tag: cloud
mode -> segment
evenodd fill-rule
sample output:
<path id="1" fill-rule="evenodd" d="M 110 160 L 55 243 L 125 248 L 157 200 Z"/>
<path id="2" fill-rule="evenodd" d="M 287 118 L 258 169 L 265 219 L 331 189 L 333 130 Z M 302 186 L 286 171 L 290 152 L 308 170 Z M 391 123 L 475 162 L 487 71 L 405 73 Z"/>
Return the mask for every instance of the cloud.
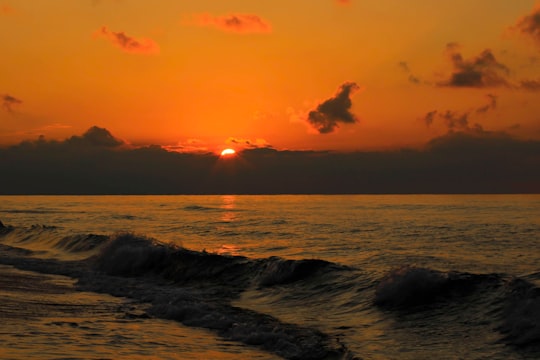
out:
<path id="1" fill-rule="evenodd" d="M 402 71 L 408 74 L 409 74 L 408 81 L 414 84 L 418 84 L 421 82 L 420 78 L 413 74 L 412 74 L 409 66 L 407 62 L 403 61 L 399 61 L 398 65 Z"/>
<path id="2" fill-rule="evenodd" d="M 352 124 L 358 121 L 355 115 L 350 110 L 352 106 L 351 96 L 353 92 L 359 89 L 359 86 L 353 82 L 346 82 L 340 86 L 335 96 L 319 104 L 316 109 L 309 112 L 307 120 L 312 127 L 322 134 L 327 134 L 333 132 L 339 127 L 339 123 Z"/>
<path id="3" fill-rule="evenodd" d="M 352 0 L 335 0 L 338 4 L 343 5 L 348 5 L 352 3 Z"/>
<path id="4" fill-rule="evenodd" d="M 502 132 L 478 132 L 455 131 L 432 140 L 422 149 L 406 149 L 390 151 L 368 151 L 344 153 L 321 151 L 281 151 L 269 148 L 246 149 L 238 160 L 216 166 L 219 162 L 219 155 L 210 153 L 189 154 L 168 151 L 158 146 L 134 148 L 119 146 L 120 142 L 105 129 L 94 127 L 81 136 L 73 136 L 63 141 L 48 141 L 44 137 L 0 149 L 0 169 L 10 169 L 0 175 L 0 186 L 3 194 L 267 194 L 299 193 L 303 194 L 406 193 L 521 193 L 540 192 L 540 141 L 522 141 Z"/>
<path id="5" fill-rule="evenodd" d="M 14 107 L 22 103 L 22 100 L 16 98 L 10 95 L 6 94 L 1 97 L 2 101 L 2 108 L 6 111 L 11 113 L 14 111 Z"/>
<path id="6" fill-rule="evenodd" d="M 537 4 L 532 10 L 530 14 L 524 16 L 518 20 L 514 27 L 511 28 L 512 30 L 520 32 L 523 35 L 530 37 L 536 44 L 540 46 L 540 4 Z"/>
<path id="7" fill-rule="evenodd" d="M 528 91 L 537 92 L 535 91 L 540 91 L 540 80 L 522 80 L 519 85 L 518 88 Z"/>
<path id="8" fill-rule="evenodd" d="M 169 151 L 184 153 L 208 153 L 209 150 L 205 142 L 199 139 L 186 139 L 188 140 L 179 142 L 175 145 L 166 145 L 161 147 Z"/>
<path id="9" fill-rule="evenodd" d="M 476 109 L 475 112 L 481 114 L 486 113 L 490 110 L 494 110 L 497 106 L 497 104 L 498 96 L 497 96 L 493 94 L 488 94 L 486 95 L 489 99 L 491 101 L 487 104 Z"/>
<path id="10" fill-rule="evenodd" d="M 237 138 L 233 137 L 229 137 L 226 141 L 226 144 L 236 146 L 242 149 L 247 149 L 266 148 L 270 148 L 272 147 L 266 140 L 258 138 L 253 141 L 249 139 Z"/>
<path id="11" fill-rule="evenodd" d="M 237 33 L 270 33 L 272 30 L 270 23 L 260 17 L 260 16 L 252 14 L 230 14 L 219 16 L 218 16 L 205 13 L 193 15 L 192 20 L 187 22 L 190 24 L 203 27 L 211 27 L 223 31 Z"/>
<path id="12" fill-rule="evenodd" d="M 437 119 L 441 120 L 449 133 L 458 131 L 465 132 L 480 133 L 485 132 L 482 126 L 478 123 L 470 124 L 470 119 L 473 114 L 477 114 L 481 115 L 495 109 L 497 105 L 498 96 L 491 94 L 486 94 L 487 98 L 489 99 L 489 103 L 463 112 L 451 110 L 442 111 L 436 110 L 431 111 L 425 114 L 422 119 L 425 124 L 428 128 L 432 126 Z"/>
<path id="13" fill-rule="evenodd" d="M 105 26 L 103 26 L 95 33 L 99 36 L 109 40 L 113 44 L 121 49 L 125 52 L 135 54 L 157 54 L 160 52 L 160 48 L 158 44 L 151 39 L 145 38 L 138 38 L 131 37 L 127 35 L 123 32 L 117 32 L 111 31 Z"/>
<path id="14" fill-rule="evenodd" d="M 503 64 L 497 61 L 491 50 L 487 49 L 483 51 L 477 56 L 470 59 L 464 59 L 462 55 L 459 51 L 459 45 L 455 43 L 448 43 L 446 49 L 447 53 L 453 65 L 453 71 L 449 79 L 438 84 L 441 86 L 460 87 L 473 87 L 480 88 L 489 87 L 510 86 L 506 78 L 509 74 L 509 69 Z"/>
<path id="15" fill-rule="evenodd" d="M 423 120 L 427 127 L 430 127 L 433 123 L 438 112 L 437 110 L 435 110 L 428 112 L 423 118 Z"/>
<path id="16" fill-rule="evenodd" d="M 410 69 L 408 63 L 405 61 L 400 61 L 398 64 L 398 65 L 404 72 L 409 73 L 410 71 Z"/>
<path id="17" fill-rule="evenodd" d="M 425 115 L 423 119 L 427 127 L 431 126 L 437 118 L 442 120 L 445 126 L 449 132 L 458 131 L 463 131 L 482 130 L 482 128 L 479 124 L 475 124 L 472 129 L 469 125 L 469 120 L 470 112 L 460 112 L 449 110 L 444 111 L 440 111 L 434 110 L 429 112 Z"/>
<path id="18" fill-rule="evenodd" d="M 113 148 L 118 147 L 125 144 L 123 141 L 116 138 L 106 129 L 95 126 L 93 126 L 86 131 L 82 136 L 73 136 L 65 141 L 65 144 L 70 147 L 75 146 L 79 147 L 102 148 Z"/>

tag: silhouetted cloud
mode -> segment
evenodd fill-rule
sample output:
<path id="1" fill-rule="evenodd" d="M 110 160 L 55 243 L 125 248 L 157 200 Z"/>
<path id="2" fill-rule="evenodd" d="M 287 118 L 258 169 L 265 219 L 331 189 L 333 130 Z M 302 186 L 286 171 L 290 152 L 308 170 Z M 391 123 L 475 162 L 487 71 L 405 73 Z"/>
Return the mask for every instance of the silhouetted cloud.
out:
<path id="1" fill-rule="evenodd" d="M 410 71 L 410 69 L 408 63 L 404 61 L 400 61 L 398 64 L 398 65 L 404 72 L 409 73 Z"/>
<path id="2" fill-rule="evenodd" d="M 12 96 L 8 94 L 6 94 L 1 97 L 2 101 L 2 107 L 5 111 L 9 112 L 13 112 L 13 108 L 18 105 L 22 103 L 22 100 L 19 99 Z"/>
<path id="3" fill-rule="evenodd" d="M 528 91 L 534 91 L 532 92 L 540 91 L 540 80 L 522 80 L 518 86 L 521 89 Z"/>
<path id="4" fill-rule="evenodd" d="M 440 86 L 463 87 L 475 87 L 480 88 L 487 87 L 510 86 L 506 78 L 509 73 L 509 69 L 503 64 L 498 62 L 492 52 L 488 48 L 475 57 L 470 59 L 464 59 L 462 55 L 459 51 L 459 45 L 455 43 L 448 43 L 446 49 L 454 69 L 448 80 L 439 83 Z"/>
<path id="5" fill-rule="evenodd" d="M 401 61 L 397 63 L 399 64 L 398 65 L 402 71 L 408 74 L 409 74 L 408 79 L 408 81 L 414 84 L 419 84 L 421 81 L 419 77 L 411 73 L 410 67 L 406 61 Z"/>
<path id="6" fill-rule="evenodd" d="M 469 112 L 460 112 L 448 110 L 442 112 L 435 110 L 429 112 L 425 115 L 424 120 L 427 127 L 431 126 L 434 122 L 436 118 L 443 120 L 445 126 L 450 132 L 458 130 L 459 131 L 463 131 L 470 130 L 469 123 Z M 479 127 L 479 125 L 475 125 L 475 127 Z"/>
<path id="7" fill-rule="evenodd" d="M 481 114 L 486 113 L 490 110 L 494 110 L 497 106 L 497 104 L 498 96 L 497 96 L 493 94 L 489 94 L 485 95 L 489 98 L 490 102 L 487 104 L 476 109 L 476 113 L 480 113 Z"/>
<path id="8" fill-rule="evenodd" d="M 109 30 L 106 26 L 102 26 L 97 33 L 97 35 L 107 39 L 116 46 L 123 50 L 124 52 L 136 54 L 156 54 L 160 52 L 159 46 L 156 42 L 151 39 L 145 38 L 136 38 L 129 36 L 123 32 L 116 32 Z"/>
<path id="9" fill-rule="evenodd" d="M 319 104 L 316 109 L 309 112 L 308 117 L 308 121 L 319 133 L 324 134 L 330 133 L 334 131 L 339 127 L 339 123 L 353 124 L 358 121 L 355 115 L 350 110 L 352 106 L 351 96 L 354 91 L 359 89 L 358 85 L 353 82 L 346 82 L 340 86 L 335 96 Z"/>
<path id="10" fill-rule="evenodd" d="M 424 122 L 427 127 L 430 127 L 433 123 L 438 112 L 437 110 L 427 112 L 423 119 Z"/>
<path id="11" fill-rule="evenodd" d="M 526 15 L 519 19 L 513 29 L 519 31 L 523 35 L 530 37 L 536 44 L 540 46 L 540 4 L 537 4 L 532 10 L 530 14 Z"/>
<path id="12" fill-rule="evenodd" d="M 331 193 L 515 193 L 540 192 L 540 141 L 525 141 L 514 138 L 503 132 L 473 131 L 455 131 L 434 139 L 422 149 L 408 149 L 389 151 L 370 151 L 343 153 L 324 151 L 281 151 L 270 148 L 257 148 L 241 151 L 236 158 L 221 162 L 218 154 L 204 153 L 193 154 L 173 152 L 154 145 L 137 148 L 126 147 L 105 129 L 94 127 L 81 136 L 74 136 L 63 141 L 48 141 L 44 137 L 0 149 L 0 188 L 2 194 L 215 194 L 234 193 L 238 194 Z"/>
<path id="13" fill-rule="evenodd" d="M 254 140 L 240 138 L 230 137 L 226 140 L 226 144 L 230 145 L 234 145 L 237 146 L 242 149 L 268 148 L 271 148 L 271 146 L 266 140 L 258 138 Z"/>
<path id="14" fill-rule="evenodd" d="M 86 131 L 82 136 L 74 136 L 67 140 L 68 143 L 75 144 L 112 148 L 113 147 L 117 147 L 124 144 L 124 142 L 114 137 L 107 129 L 94 126 Z"/>
<path id="15" fill-rule="evenodd" d="M 180 142 L 175 145 L 168 145 L 162 146 L 165 150 L 183 153 L 208 153 L 209 151 L 208 147 L 202 140 L 196 139 L 188 139 L 185 141 Z"/>
<path id="16" fill-rule="evenodd" d="M 241 33 L 270 33 L 272 30 L 270 23 L 259 16 L 254 14 L 231 14 L 219 16 L 204 13 L 194 15 L 188 23 L 199 26 L 216 28 L 216 29 L 228 32 Z"/>

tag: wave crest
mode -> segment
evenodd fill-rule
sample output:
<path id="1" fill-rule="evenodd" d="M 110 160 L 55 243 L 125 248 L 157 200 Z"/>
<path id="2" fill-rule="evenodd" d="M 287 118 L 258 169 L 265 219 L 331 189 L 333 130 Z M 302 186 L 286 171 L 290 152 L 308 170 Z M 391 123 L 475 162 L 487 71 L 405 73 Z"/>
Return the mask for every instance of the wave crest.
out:
<path id="1" fill-rule="evenodd" d="M 438 301 L 443 301 L 456 296 L 462 296 L 470 294 L 480 285 L 489 286 L 493 285 L 496 286 L 500 285 L 502 278 L 496 274 L 488 274 L 482 275 L 459 272 L 450 272 L 446 273 L 426 268 L 422 268 L 411 266 L 406 266 L 393 270 L 381 280 L 376 290 L 375 297 L 375 302 L 377 305 L 394 307 L 407 307 L 427 304 Z"/>
<path id="2" fill-rule="evenodd" d="M 96 264 L 99 269 L 110 275 L 135 276 L 162 269 L 171 253 L 177 248 L 172 245 L 159 243 L 155 240 L 145 236 L 128 233 L 119 233 L 110 237 L 109 242 L 103 246 L 96 259 Z"/>

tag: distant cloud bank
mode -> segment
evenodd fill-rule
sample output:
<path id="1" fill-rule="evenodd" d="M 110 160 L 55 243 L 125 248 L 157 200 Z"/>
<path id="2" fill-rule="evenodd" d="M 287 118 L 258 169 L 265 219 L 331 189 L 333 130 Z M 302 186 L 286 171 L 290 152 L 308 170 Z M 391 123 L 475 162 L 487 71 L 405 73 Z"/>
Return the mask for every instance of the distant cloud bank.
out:
<path id="1" fill-rule="evenodd" d="M 516 139 L 503 132 L 460 130 L 468 125 L 455 114 L 446 113 L 441 116 L 458 122 L 453 131 L 432 140 L 421 150 L 408 149 L 389 151 L 368 151 L 343 153 L 324 151 L 282 151 L 267 147 L 254 146 L 241 151 L 232 159 L 223 159 L 212 153 L 183 153 L 167 150 L 155 145 L 136 148 L 130 147 L 103 128 L 93 127 L 80 136 L 73 136 L 63 141 L 48 141 L 44 137 L 0 149 L 0 194 L 7 194 L 289 194 L 293 193 L 304 194 L 437 193 L 540 193 L 540 141 L 528 141 Z M 241 139 L 230 139 L 234 143 L 248 141 Z"/>

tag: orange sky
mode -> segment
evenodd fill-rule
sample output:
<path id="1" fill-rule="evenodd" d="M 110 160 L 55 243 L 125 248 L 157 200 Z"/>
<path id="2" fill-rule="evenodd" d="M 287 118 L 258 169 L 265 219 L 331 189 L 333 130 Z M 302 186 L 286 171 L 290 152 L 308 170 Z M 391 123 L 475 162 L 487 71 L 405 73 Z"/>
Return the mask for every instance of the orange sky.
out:
<path id="1" fill-rule="evenodd" d="M 217 152 L 226 147 L 271 146 L 277 149 L 359 150 L 418 146 L 449 131 L 503 131 L 519 138 L 540 139 L 540 15 L 540 3 L 530 0 L 464 0 L 444 1 L 422 0 L 264 0 L 192 1 L 162 0 L 154 2 L 143 0 L 0 0 L 0 31 L 2 51 L 0 58 L 0 144 L 11 144 L 43 135 L 49 139 L 63 139 L 96 125 L 133 144 L 157 144 L 181 151 L 205 150 Z"/>

